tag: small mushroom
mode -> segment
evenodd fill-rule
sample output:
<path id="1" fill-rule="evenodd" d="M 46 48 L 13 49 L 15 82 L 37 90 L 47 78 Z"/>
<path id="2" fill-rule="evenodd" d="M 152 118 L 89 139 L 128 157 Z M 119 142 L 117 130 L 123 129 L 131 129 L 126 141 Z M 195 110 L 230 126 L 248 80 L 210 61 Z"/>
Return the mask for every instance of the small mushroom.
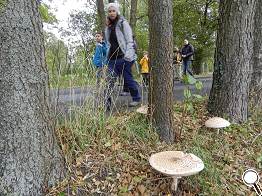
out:
<path id="1" fill-rule="evenodd" d="M 230 126 L 230 122 L 229 122 L 226 120 L 222 118 L 218 117 L 215 117 L 211 118 L 205 122 L 205 126 L 209 128 L 214 128 L 218 129 L 218 133 L 219 135 L 219 130 L 220 128 L 224 128 Z"/>
<path id="2" fill-rule="evenodd" d="M 140 107 L 136 110 L 138 113 L 145 114 L 146 115 L 148 111 L 148 107 L 149 106 L 145 105 Z"/>
<path id="3" fill-rule="evenodd" d="M 179 178 L 196 174 L 205 168 L 202 160 L 196 156 L 190 153 L 185 153 L 181 151 L 165 151 L 163 152 L 158 153 L 151 155 L 151 156 L 149 160 L 150 165 L 156 170 L 163 174 L 170 176 L 173 178 L 173 182 L 171 186 L 171 190 L 175 191 L 177 190 L 178 182 Z"/>

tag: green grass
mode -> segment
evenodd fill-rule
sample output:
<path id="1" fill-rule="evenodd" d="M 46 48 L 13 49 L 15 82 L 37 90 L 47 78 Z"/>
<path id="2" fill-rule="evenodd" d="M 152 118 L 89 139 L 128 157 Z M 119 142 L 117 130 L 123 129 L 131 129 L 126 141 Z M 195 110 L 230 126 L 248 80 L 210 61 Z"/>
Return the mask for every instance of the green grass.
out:
<path id="1" fill-rule="evenodd" d="M 96 80 L 95 77 L 95 73 L 90 74 L 84 73 L 77 73 L 73 74 L 70 74 L 61 76 L 51 75 L 50 76 L 50 88 L 66 88 L 77 87 L 81 87 L 89 85 L 94 85 Z"/>
<path id="2" fill-rule="evenodd" d="M 50 88 L 66 88 L 77 87 L 81 87 L 89 85 L 95 85 L 96 83 L 96 73 L 95 69 L 86 71 L 87 70 L 81 69 L 77 70 L 76 69 L 75 73 L 69 74 L 63 74 L 63 75 L 56 73 L 49 73 Z M 132 67 L 132 69 L 133 75 L 136 81 L 141 82 L 141 76 L 137 71 L 135 67 Z"/>
<path id="3" fill-rule="evenodd" d="M 71 171 L 76 169 L 78 174 L 71 172 L 69 177 L 57 187 L 50 191 L 50 195 L 55 195 L 64 192 L 67 187 L 74 187 L 75 192 L 82 190 L 86 194 L 97 194 L 98 192 L 122 195 L 129 193 L 147 195 L 171 194 L 170 187 L 171 179 L 159 174 L 152 169 L 147 161 L 151 153 L 168 150 L 179 150 L 192 153 L 196 155 L 202 159 L 205 165 L 205 169 L 197 175 L 183 178 L 180 184 L 179 192 L 194 195 L 246 195 L 251 194 L 251 190 L 242 183 L 241 176 L 244 170 L 248 168 L 252 168 L 261 169 L 262 145 L 262 137 L 257 137 L 261 132 L 262 126 L 261 115 L 257 115 L 254 119 L 250 119 L 247 123 L 240 125 L 233 125 L 223 130 L 222 129 L 218 135 L 216 130 L 207 129 L 203 125 L 208 116 L 203 102 L 194 103 L 194 114 L 187 114 L 183 122 L 180 121 L 182 114 L 182 105 L 175 105 L 176 116 L 175 125 L 181 127 L 182 122 L 184 125 L 180 141 L 171 145 L 159 142 L 157 135 L 147 119 L 143 115 L 134 113 L 124 113 L 111 116 L 104 116 L 103 112 L 90 110 L 90 103 L 83 109 L 76 111 L 73 117 L 60 123 L 57 134 L 60 139 L 68 165 Z M 83 177 L 88 174 L 82 171 L 84 167 L 92 177 L 87 179 Z M 86 155 L 89 159 L 85 159 Z"/>

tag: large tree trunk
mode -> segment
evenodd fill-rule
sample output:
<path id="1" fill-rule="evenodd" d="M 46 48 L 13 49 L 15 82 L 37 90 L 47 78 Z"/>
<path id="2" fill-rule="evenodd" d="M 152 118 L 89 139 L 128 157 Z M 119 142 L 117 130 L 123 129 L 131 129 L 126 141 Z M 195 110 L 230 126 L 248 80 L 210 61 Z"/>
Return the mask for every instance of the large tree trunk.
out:
<path id="1" fill-rule="evenodd" d="M 105 12 L 104 8 L 104 4 L 103 0 L 96 0 L 97 9 L 99 21 L 99 30 L 103 32 L 104 33 L 106 22 Z"/>
<path id="2" fill-rule="evenodd" d="M 173 11 L 173 0 L 149 0 L 149 21 L 150 43 L 150 65 L 152 69 L 151 74 L 150 91 L 149 96 L 150 110 L 152 114 L 154 124 L 159 134 L 161 139 L 168 142 L 174 142 L 173 117 L 172 113 L 173 101 L 173 73 L 172 69 L 173 49 L 173 31 L 172 27 Z"/>
<path id="3" fill-rule="evenodd" d="M 261 13 L 262 7 L 262 1 L 260 0 L 257 2 L 256 9 L 255 19 L 254 40 L 254 47 L 252 60 L 253 66 L 253 71 L 251 79 L 250 92 L 250 96 L 251 104 L 253 109 L 262 109 L 262 38 L 262 11 Z"/>
<path id="4" fill-rule="evenodd" d="M 219 9 L 220 13 L 219 27 L 217 35 L 216 51 L 215 58 L 212 89 L 210 93 L 208 109 L 213 115 L 229 117 L 233 122 L 242 122 L 247 120 L 248 114 L 248 100 L 250 77 L 249 71 L 251 70 L 251 61 L 253 46 L 253 39 L 252 34 L 253 28 L 254 10 L 255 0 L 244 0 L 233 1 L 231 0 L 221 0 Z"/>
<path id="5" fill-rule="evenodd" d="M 63 159 L 58 146 L 49 113 L 48 92 L 48 78 L 47 67 L 45 63 L 44 50 L 44 37 L 42 29 L 42 23 L 39 15 L 37 1 L 19 0 L 8 0 L 0 14 L 0 71 L 0 117 L 1 121 L 0 148 L 0 195 L 43 195 L 45 191 L 48 187 L 53 185 L 65 176 L 65 168 Z"/>
<path id="6" fill-rule="evenodd" d="M 137 17 L 137 0 L 131 0 L 131 4 L 130 17 L 130 25 L 133 31 L 134 36 L 135 34 L 136 25 Z"/>

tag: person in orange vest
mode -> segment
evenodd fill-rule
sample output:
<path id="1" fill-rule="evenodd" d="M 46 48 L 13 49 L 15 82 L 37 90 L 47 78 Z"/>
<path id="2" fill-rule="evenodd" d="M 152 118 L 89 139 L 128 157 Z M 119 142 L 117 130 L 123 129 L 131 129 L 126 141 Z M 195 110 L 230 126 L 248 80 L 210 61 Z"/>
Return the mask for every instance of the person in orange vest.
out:
<path id="1" fill-rule="evenodd" d="M 141 69 L 141 73 L 143 80 L 143 84 L 146 86 L 150 85 L 149 84 L 149 63 L 148 52 L 146 51 L 144 51 L 144 55 L 142 59 L 140 61 Z"/>

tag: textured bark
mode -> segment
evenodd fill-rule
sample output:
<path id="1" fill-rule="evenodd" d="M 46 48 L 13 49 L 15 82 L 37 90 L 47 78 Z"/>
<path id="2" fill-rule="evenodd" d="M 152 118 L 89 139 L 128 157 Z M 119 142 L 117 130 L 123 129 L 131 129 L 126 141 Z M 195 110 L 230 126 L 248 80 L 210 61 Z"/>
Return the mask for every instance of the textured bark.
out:
<path id="1" fill-rule="evenodd" d="M 173 104 L 172 100 L 173 94 L 173 77 L 172 70 L 173 48 L 173 31 L 172 27 L 173 11 L 173 0 L 165 0 L 161 1 L 157 0 L 149 0 L 149 21 L 150 43 L 150 56 L 151 76 L 149 99 L 150 106 L 150 110 L 152 114 L 154 124 L 159 134 L 161 139 L 167 142 L 174 142 L 173 117 L 172 108 Z"/>
<path id="2" fill-rule="evenodd" d="M 48 75 L 44 55 L 44 37 L 42 29 L 42 23 L 38 12 L 37 1 L 21 0 L 8 0 L 6 5 L 0 14 L 0 117 L 1 120 L 0 127 L 1 132 L 0 137 L 0 195 L 43 195 L 45 191 L 48 187 L 53 185 L 65 175 L 64 161 L 59 150 L 56 140 L 49 113 L 48 92 Z"/>
<path id="3" fill-rule="evenodd" d="M 137 4 L 138 0 L 131 0 L 131 4 L 130 17 L 130 25 L 133 31 L 134 36 L 135 34 L 136 25 L 137 17 Z"/>
<path id="4" fill-rule="evenodd" d="M 233 122 L 242 122 L 247 120 L 248 114 L 248 99 L 250 79 L 250 75 L 249 73 L 252 68 L 251 64 L 251 60 L 253 48 L 253 39 L 252 34 L 254 23 L 254 12 L 255 0 L 239 0 L 235 1 L 229 0 L 221 0 L 220 3 L 219 14 L 220 12 L 219 26 L 217 38 L 215 58 L 212 89 L 210 93 L 208 109 L 213 115 L 229 117 Z"/>
<path id="5" fill-rule="evenodd" d="M 254 50 L 252 58 L 253 67 L 253 71 L 251 79 L 250 92 L 250 96 L 251 104 L 253 109 L 262 109 L 262 38 L 262 10 L 262 0 L 258 0 L 256 6 L 255 20 L 254 37 Z"/>
<path id="6" fill-rule="evenodd" d="M 104 7 L 104 3 L 103 0 L 96 0 L 97 10 L 99 21 L 99 31 L 104 32 L 105 27 L 106 23 L 106 19 Z"/>

